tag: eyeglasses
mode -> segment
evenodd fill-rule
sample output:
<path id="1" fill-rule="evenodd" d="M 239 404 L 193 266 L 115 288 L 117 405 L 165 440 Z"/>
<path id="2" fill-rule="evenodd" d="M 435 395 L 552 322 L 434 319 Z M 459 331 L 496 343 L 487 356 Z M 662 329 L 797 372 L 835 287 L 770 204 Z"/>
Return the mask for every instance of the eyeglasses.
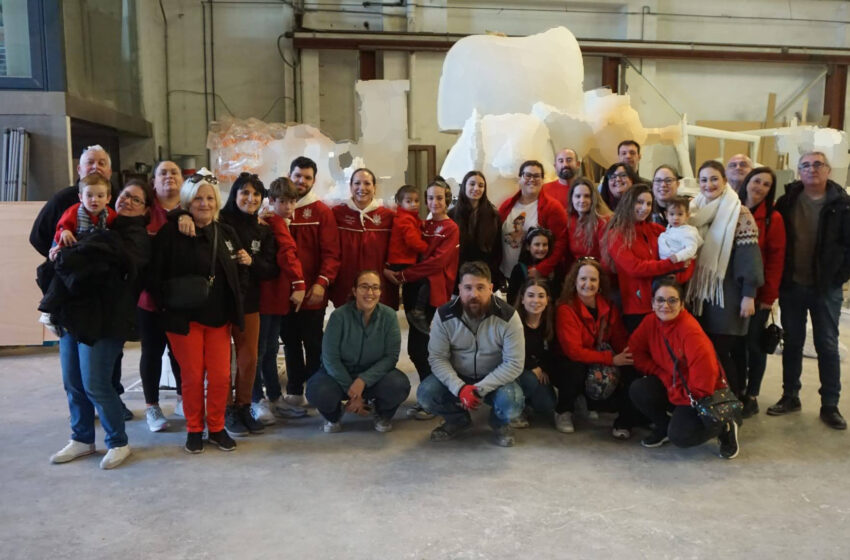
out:
<path id="1" fill-rule="evenodd" d="M 213 175 L 208 175 L 197 173 L 195 173 L 187 180 L 191 182 L 196 183 L 203 181 L 213 185 L 217 185 L 220 181 Z"/>
<path id="2" fill-rule="evenodd" d="M 609 175 L 608 176 L 609 180 L 612 180 L 617 179 L 622 180 L 627 178 L 630 176 L 626 173 L 624 172 L 621 172 L 617 173 L 613 173 Z"/>
<path id="3" fill-rule="evenodd" d="M 357 289 L 364 292 L 371 292 L 376 293 L 381 291 L 381 286 L 379 285 L 361 284 L 357 284 Z"/>
<path id="4" fill-rule="evenodd" d="M 674 183 L 677 182 L 677 179 L 671 178 L 665 178 L 663 179 L 659 178 L 653 180 L 653 184 L 656 185 L 661 185 L 670 186 Z"/>
<path id="5" fill-rule="evenodd" d="M 662 298 L 664 297 L 655 297 L 653 301 L 657 306 L 662 306 L 666 303 L 671 307 L 678 305 L 680 301 L 680 299 L 676 297 Z"/>
<path id="6" fill-rule="evenodd" d="M 736 168 L 750 168 L 751 166 L 748 162 L 744 161 L 733 162 L 731 161 L 727 163 L 727 168 L 733 169 Z"/>
<path id="7" fill-rule="evenodd" d="M 123 192 L 119 194 L 119 198 L 122 199 L 128 200 L 137 206 L 144 205 L 145 201 L 137 196 L 128 194 L 128 193 Z"/>
<path id="8" fill-rule="evenodd" d="M 542 174 L 524 173 L 522 173 L 521 176 L 523 179 L 531 181 L 537 181 L 542 180 L 543 176 Z"/>
<path id="9" fill-rule="evenodd" d="M 818 171 L 823 168 L 827 166 L 827 164 L 819 161 L 813 162 L 806 162 L 799 164 L 798 169 L 807 171 L 812 170 Z"/>

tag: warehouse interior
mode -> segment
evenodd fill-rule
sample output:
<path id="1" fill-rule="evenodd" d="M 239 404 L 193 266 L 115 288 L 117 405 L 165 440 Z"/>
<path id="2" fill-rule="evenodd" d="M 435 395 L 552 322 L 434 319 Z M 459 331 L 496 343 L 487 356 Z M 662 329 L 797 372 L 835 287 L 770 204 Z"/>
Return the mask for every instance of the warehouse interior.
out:
<path id="1" fill-rule="evenodd" d="M 0 129 L 22 127 L 29 133 L 27 186 L 17 201 L 0 203 L 6 242 L 0 253 L 8 266 L 0 280 L 0 397 L 4 406 L 0 537 L 3 558 L 493 558 L 651 558 L 756 557 L 845 558 L 849 547 L 850 488 L 844 483 L 850 454 L 846 433 L 827 429 L 818 419 L 817 360 L 804 359 L 802 413 L 776 418 L 758 414 L 741 428 L 741 454 L 734 462 L 720 461 L 713 443 L 690 449 L 640 447 L 638 437 L 619 442 L 610 437 L 610 415 L 578 420 L 576 434 L 561 434 L 540 418 L 518 434 L 518 446 L 505 450 L 489 443 L 484 412 L 475 415 L 476 430 L 443 446 L 428 442 L 428 433 L 438 422 L 399 418 L 392 433 L 378 434 L 367 420 L 346 417 L 342 433 L 324 434 L 315 409 L 307 419 L 279 422 L 262 435 L 240 438 L 237 452 L 185 455 L 183 421 L 171 415 L 175 395 L 167 390 L 162 404 L 172 426 L 166 433 L 151 433 L 144 424 L 144 397 L 136 388 L 121 397 L 137 418 L 126 425 L 134 454 L 120 470 L 102 471 L 96 465 L 105 447 L 98 427 L 98 455 L 65 465 L 50 465 L 47 458 L 67 440 L 68 414 L 55 339 L 39 323 L 33 270 L 42 261 L 26 242 L 32 220 L 46 199 L 75 180 L 78 160 L 84 147 L 100 143 L 111 156 L 115 182 L 149 174 L 156 161 L 170 158 L 186 170 L 217 167 L 207 139 L 218 123 L 251 119 L 288 126 L 310 125 L 337 142 L 358 142 L 365 124 L 355 83 L 368 80 L 406 80 L 407 181 L 422 185 L 442 168 L 461 131 L 440 129 L 436 102 L 446 54 L 464 36 L 487 34 L 524 37 L 562 26 L 574 35 L 582 52 L 584 92 L 603 87 L 629 96 L 644 127 L 665 127 L 682 122 L 733 131 L 776 128 L 794 123 L 845 131 L 850 35 L 850 3 L 839 0 L 774 1 L 618 0 L 405 0 L 380 2 L 343 0 L 1 0 L 4 44 L 0 78 Z M 770 356 L 761 400 L 769 404 L 781 396 L 781 356 Z M 738 147 L 712 140 L 690 145 L 691 164 L 702 156 L 726 158 Z M 139 344 L 128 342 L 123 359 L 124 386 L 138 381 Z M 641 175 L 652 174 L 649 162 L 675 157 L 671 146 L 648 146 Z M 399 368 L 410 376 L 412 405 L 418 376 L 403 350 Z M 843 313 L 840 328 L 844 369 L 850 319 Z M 552 59 L 552 76 L 572 71 Z M 774 150 L 768 153 L 780 166 L 789 162 Z M 511 81 L 540 80 L 518 72 Z"/>

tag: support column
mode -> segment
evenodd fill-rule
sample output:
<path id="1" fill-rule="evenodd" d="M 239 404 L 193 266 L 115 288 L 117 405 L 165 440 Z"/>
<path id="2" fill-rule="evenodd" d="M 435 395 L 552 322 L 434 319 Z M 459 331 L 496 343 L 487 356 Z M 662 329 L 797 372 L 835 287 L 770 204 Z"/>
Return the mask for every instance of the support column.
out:
<path id="1" fill-rule="evenodd" d="M 829 67 L 825 82 L 824 99 L 824 112 L 830 116 L 829 127 L 840 130 L 844 130 L 848 66 L 836 64 Z"/>
<path id="2" fill-rule="evenodd" d="M 602 86 L 611 88 L 613 93 L 618 93 L 620 58 L 618 57 L 603 57 L 602 66 Z"/>
<path id="3" fill-rule="evenodd" d="M 301 93 L 300 98 L 300 122 L 319 128 L 320 124 L 319 51 L 310 49 L 306 49 L 301 52 L 299 68 Z"/>

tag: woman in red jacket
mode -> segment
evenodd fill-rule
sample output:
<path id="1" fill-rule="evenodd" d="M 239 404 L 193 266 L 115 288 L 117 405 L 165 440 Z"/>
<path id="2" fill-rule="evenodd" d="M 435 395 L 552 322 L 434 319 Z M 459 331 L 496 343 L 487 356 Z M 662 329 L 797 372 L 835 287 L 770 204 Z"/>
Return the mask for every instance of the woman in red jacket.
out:
<path id="1" fill-rule="evenodd" d="M 601 253 L 600 242 L 606 226 L 612 215 L 611 211 L 604 202 L 594 184 L 588 178 L 580 177 L 573 182 L 568 195 L 570 204 L 567 210 L 567 230 L 569 249 L 566 259 L 566 270 L 570 270 L 573 263 L 583 257 L 592 257 L 601 261 Z"/>
<path id="2" fill-rule="evenodd" d="M 611 434 L 618 439 L 628 439 L 631 435 L 631 428 L 637 423 L 638 416 L 628 397 L 629 386 L 635 377 L 631 369 L 632 357 L 627 345 L 627 336 L 618 311 L 608 298 L 608 278 L 599 262 L 591 257 L 584 257 L 574 264 L 566 278 L 557 310 L 556 331 L 561 350 L 569 360 L 565 374 L 555 381 L 559 394 L 555 420 L 557 430 L 564 432 L 573 432 L 572 414 L 575 398 L 583 393 L 588 401 L 588 409 L 618 412 Z"/>
<path id="3" fill-rule="evenodd" d="M 359 272 L 363 270 L 382 270 L 387 260 L 389 242 L 394 215 L 393 211 L 384 207 L 374 198 L 376 190 L 376 177 L 370 169 L 362 168 L 354 171 L 350 180 L 351 198 L 333 208 L 339 233 L 340 265 L 335 282 L 330 291 L 330 299 L 337 308 L 346 303 L 352 296 L 351 288 Z M 382 289 L 381 302 L 395 309 L 399 306 L 397 290 L 393 290 L 386 279 L 382 277 Z"/>
<path id="4" fill-rule="evenodd" d="M 782 217 L 774 208 L 776 181 L 774 172 L 768 167 L 759 167 L 752 170 L 745 178 L 738 191 L 741 201 L 750 209 L 758 228 L 758 245 L 761 252 L 764 271 L 764 283 L 758 291 L 756 297 L 756 313 L 750 320 L 747 335 L 735 350 L 735 362 L 745 367 L 746 391 L 743 397 L 743 415 L 745 419 L 759 412 L 757 398 L 766 367 L 766 356 L 760 346 L 760 337 L 772 307 L 777 298 L 785 260 L 786 234 Z"/>
<path id="5" fill-rule="evenodd" d="M 630 395 L 635 406 L 654 423 L 654 431 L 641 442 L 644 447 L 658 447 L 670 441 L 679 448 L 699 445 L 714 437 L 719 439 L 721 456 L 730 460 L 738 455 L 737 422 L 714 428 L 707 428 L 692 405 L 683 384 L 683 378 L 695 400 L 707 397 L 726 384 L 713 346 L 695 318 L 683 306 L 683 288 L 672 279 L 664 278 L 656 281 L 653 296 L 654 315 L 647 316 L 631 336 L 628 345 L 633 353 L 635 368 L 648 375 L 635 381 L 630 388 Z"/>
<path id="6" fill-rule="evenodd" d="M 603 245 L 608 252 L 605 264 L 613 269 L 617 274 L 622 302 L 623 320 L 627 330 L 632 333 L 644 317 L 652 311 L 651 294 L 651 286 L 654 278 L 672 273 L 685 267 L 690 263 L 674 263 L 668 259 L 661 260 L 658 256 L 658 238 L 665 228 L 648 220 L 653 206 L 653 197 L 651 189 L 646 185 L 638 184 L 625 193 L 613 217 L 608 223 L 603 239 Z"/>
<path id="7" fill-rule="evenodd" d="M 423 225 L 423 237 L 429 244 L 419 263 L 399 272 L 384 271 L 385 277 L 394 277 L 396 283 L 404 284 L 403 295 L 405 309 L 411 309 L 415 304 L 417 294 L 416 285 L 417 280 L 426 279 L 430 284 L 430 304 L 426 314 L 429 325 L 437 307 L 446 303 L 451 298 L 458 267 L 459 243 L 460 234 L 458 226 L 447 216 L 448 203 L 451 199 L 451 189 L 439 176 L 428 185 L 426 192 L 426 204 L 432 216 Z M 421 381 L 432 373 L 428 360 L 428 350 L 429 334 L 411 327 L 408 334 L 408 353 L 419 375 Z M 429 419 L 433 417 L 417 405 L 407 415 L 417 419 Z"/>

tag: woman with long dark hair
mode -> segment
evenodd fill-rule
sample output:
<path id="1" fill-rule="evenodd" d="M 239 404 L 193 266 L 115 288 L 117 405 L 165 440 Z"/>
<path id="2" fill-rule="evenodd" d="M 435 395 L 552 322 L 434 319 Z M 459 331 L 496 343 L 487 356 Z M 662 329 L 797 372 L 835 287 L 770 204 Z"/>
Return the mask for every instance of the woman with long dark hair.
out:
<path id="1" fill-rule="evenodd" d="M 613 211 L 615 211 L 624 194 L 636 184 L 640 183 L 640 179 L 635 170 L 627 164 L 621 162 L 617 162 L 610 166 L 606 171 L 601 185 L 600 194 L 606 205 Z"/>
<path id="2" fill-rule="evenodd" d="M 566 256 L 566 265 L 565 270 L 569 270 L 574 262 L 583 257 L 592 257 L 601 261 L 601 241 L 605 228 L 613 213 L 602 199 L 595 185 L 588 178 L 580 177 L 574 180 L 568 195 L 569 205 L 567 209 L 567 232 L 569 240 L 569 251 Z"/>
<path id="3" fill-rule="evenodd" d="M 494 275 L 493 282 L 497 289 L 503 286 L 505 278 L 499 273 L 499 265 L 502 247 L 500 235 L 501 223 L 497 209 L 488 199 L 486 177 L 479 171 L 474 170 L 466 173 L 461 183 L 456 203 L 448 212 L 448 216 L 458 225 L 460 236 L 460 244 L 458 266 L 471 261 L 481 261 L 487 263 Z M 456 278 L 455 287 L 460 279 Z"/>

